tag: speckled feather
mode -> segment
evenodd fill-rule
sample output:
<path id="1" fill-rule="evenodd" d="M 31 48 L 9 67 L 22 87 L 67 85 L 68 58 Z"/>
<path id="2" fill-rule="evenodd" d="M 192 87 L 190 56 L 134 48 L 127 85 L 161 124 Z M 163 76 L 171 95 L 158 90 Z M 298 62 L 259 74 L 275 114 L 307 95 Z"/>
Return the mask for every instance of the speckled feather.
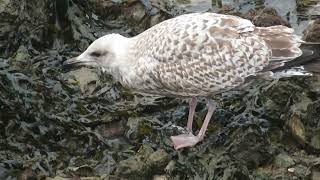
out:
<path id="1" fill-rule="evenodd" d="M 155 94 L 169 96 L 206 96 L 229 90 L 242 85 L 247 77 L 251 77 L 256 75 L 275 62 L 275 66 L 281 66 L 283 60 L 292 59 L 301 55 L 298 38 L 294 35 L 292 29 L 282 26 L 276 26 L 269 28 L 257 28 L 248 20 L 233 16 L 210 13 L 194 13 L 179 16 L 156 25 L 137 36 L 132 38 L 133 42 L 130 47 L 128 54 L 136 61 L 132 71 L 121 77 L 120 82 L 124 85 L 140 93 Z"/>

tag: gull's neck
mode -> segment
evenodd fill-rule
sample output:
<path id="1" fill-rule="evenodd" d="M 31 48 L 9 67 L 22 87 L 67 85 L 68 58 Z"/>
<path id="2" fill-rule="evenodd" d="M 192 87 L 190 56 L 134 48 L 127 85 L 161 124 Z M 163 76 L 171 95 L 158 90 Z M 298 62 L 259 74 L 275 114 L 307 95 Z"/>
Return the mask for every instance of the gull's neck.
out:
<path id="1" fill-rule="evenodd" d="M 135 40 L 134 38 L 120 37 L 115 40 L 117 42 L 114 42 L 112 47 L 114 54 L 114 59 L 109 65 L 109 69 L 110 70 L 106 69 L 111 74 L 115 80 L 121 82 L 133 73 L 134 73 L 134 68 L 132 67 L 135 67 L 137 63 L 137 59 L 134 56 L 133 49 L 135 44 Z"/>

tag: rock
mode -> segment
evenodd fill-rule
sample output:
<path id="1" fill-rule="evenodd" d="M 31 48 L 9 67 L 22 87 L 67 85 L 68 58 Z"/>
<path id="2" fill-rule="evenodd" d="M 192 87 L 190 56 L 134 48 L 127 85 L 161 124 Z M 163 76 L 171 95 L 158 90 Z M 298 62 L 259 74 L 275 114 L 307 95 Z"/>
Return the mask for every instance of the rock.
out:
<path id="1" fill-rule="evenodd" d="M 65 178 L 63 177 L 57 176 L 53 178 L 48 177 L 48 178 L 45 179 L 47 180 L 65 180 Z"/>
<path id="2" fill-rule="evenodd" d="M 314 135 L 311 139 L 310 145 L 314 148 L 318 150 L 320 150 L 320 133 L 318 132 L 313 133 L 311 134 Z"/>
<path id="3" fill-rule="evenodd" d="M 147 166 L 158 168 L 159 167 L 165 167 L 168 163 L 170 159 L 170 158 L 169 154 L 165 151 L 161 149 L 158 150 L 150 155 L 148 158 L 146 162 Z"/>
<path id="4" fill-rule="evenodd" d="M 284 153 L 282 153 L 278 154 L 276 157 L 275 155 L 274 164 L 275 166 L 281 168 L 287 168 L 292 166 L 296 164 L 295 163 L 294 161 L 288 154 Z"/>
<path id="5" fill-rule="evenodd" d="M 167 164 L 167 166 L 165 168 L 165 173 L 166 171 L 169 175 L 170 174 L 174 171 L 176 164 L 176 162 L 172 160 Z"/>
<path id="6" fill-rule="evenodd" d="M 142 118 L 130 117 L 129 116 L 127 123 L 126 122 L 127 131 L 125 133 L 126 137 L 130 139 L 134 139 L 138 138 L 139 134 L 139 125 L 140 127 L 143 122 L 143 119 Z"/>
<path id="7" fill-rule="evenodd" d="M 94 175 L 94 170 L 92 169 L 93 168 L 87 165 L 83 165 L 79 167 L 69 167 L 69 168 L 73 173 L 75 176 L 84 177 L 89 177 Z"/>
<path id="8" fill-rule="evenodd" d="M 19 8 L 17 8 L 18 3 L 17 1 L 7 0 L 0 0 L 0 14 L 4 14 L 12 16 L 18 16 L 19 14 Z M 6 19 L 1 19 L 4 20 Z"/>
<path id="9" fill-rule="evenodd" d="M 303 39 L 308 42 L 320 42 L 320 19 L 318 19 L 316 20 L 309 24 L 309 25 L 305 30 L 303 33 L 304 34 Z"/>
<path id="10" fill-rule="evenodd" d="M 308 106 L 312 103 L 312 100 L 308 97 L 307 93 L 303 92 L 300 94 L 299 95 L 299 102 L 297 102 L 290 107 L 290 111 L 293 112 L 299 113 L 302 114 L 306 113 L 307 111 Z"/>
<path id="11" fill-rule="evenodd" d="M 170 178 L 168 176 L 164 175 L 155 175 L 153 178 L 153 180 L 167 180 Z"/>
<path id="12" fill-rule="evenodd" d="M 320 165 L 317 163 L 315 164 L 310 168 L 311 172 L 310 179 L 313 180 L 319 180 L 320 174 Z"/>
<path id="13" fill-rule="evenodd" d="M 18 48 L 18 49 L 16 53 L 16 55 L 14 59 L 15 60 L 14 63 L 16 66 L 24 67 L 28 66 L 30 62 L 30 57 L 32 56 L 30 56 L 28 51 L 26 47 L 22 45 Z"/>
<path id="14" fill-rule="evenodd" d="M 320 14 L 320 5 L 319 1 L 315 0 L 311 1 L 311 5 L 312 3 L 315 5 L 314 6 L 310 5 L 312 6 L 310 8 L 308 11 L 308 15 L 309 14 L 312 16 L 319 16 Z"/>
<path id="15" fill-rule="evenodd" d="M 244 164 L 246 164 L 247 169 L 254 169 L 259 166 L 269 161 L 273 152 L 272 153 L 272 149 L 268 147 L 268 142 L 265 136 L 256 128 L 252 127 L 247 127 L 249 128 L 241 128 L 236 130 L 232 135 L 227 138 L 232 139 L 233 142 L 230 144 L 228 152 L 234 157 L 238 160 Z"/>
<path id="16" fill-rule="evenodd" d="M 314 3 L 313 0 L 296 0 L 297 6 L 299 8 L 306 8 L 308 6 L 312 5 Z"/>
<path id="17" fill-rule="evenodd" d="M 306 120 L 307 125 L 311 127 L 314 127 L 319 128 L 320 126 L 320 113 L 319 115 L 320 109 L 320 100 L 316 101 L 315 101 L 308 105 L 306 115 L 307 115 Z"/>
<path id="18" fill-rule="evenodd" d="M 239 161 L 235 159 L 230 156 L 224 154 L 220 154 L 220 155 L 211 159 L 208 163 L 207 168 L 209 172 L 209 178 L 207 179 L 217 179 L 221 180 L 228 179 L 250 179 L 249 170 Z"/>
<path id="19" fill-rule="evenodd" d="M 143 19 L 146 15 L 146 13 L 144 7 L 141 3 L 136 3 L 123 10 L 125 14 L 129 15 L 127 16 L 126 17 L 129 25 L 130 23 L 132 26 L 136 26 L 140 24 Z"/>
<path id="20" fill-rule="evenodd" d="M 4 166 L 7 166 L 3 163 L 0 163 L 0 179 L 7 179 L 5 178 L 9 179 L 13 178 L 9 175 L 10 173 L 10 171 Z"/>
<path id="21" fill-rule="evenodd" d="M 309 170 L 308 171 L 308 167 L 305 167 L 307 166 L 300 164 L 296 164 L 298 165 L 294 166 L 292 170 L 295 171 L 291 174 L 293 174 L 297 177 L 299 177 L 304 179 L 308 179 L 306 178 Z M 295 178 L 297 179 L 299 178 Z"/>
<path id="22" fill-rule="evenodd" d="M 132 179 L 136 179 L 144 175 L 144 164 L 143 160 L 141 156 L 134 156 L 124 160 L 120 161 L 116 170 L 116 174 L 121 175 L 119 176 L 131 177 Z"/>
<path id="23" fill-rule="evenodd" d="M 110 138 L 120 136 L 122 136 L 125 130 L 125 129 L 124 125 L 122 121 L 117 121 L 113 122 L 109 122 L 105 124 L 102 124 L 96 127 L 96 131 L 104 138 Z"/>
<path id="24" fill-rule="evenodd" d="M 72 75 L 75 77 L 79 84 L 81 92 L 83 93 L 90 94 L 92 93 L 95 87 L 96 83 L 99 79 L 99 78 L 96 72 L 93 70 L 86 68 L 82 68 L 75 70 L 71 71 L 67 74 Z"/>
<path id="25" fill-rule="evenodd" d="M 31 179 L 36 178 L 36 174 L 32 168 L 26 168 L 20 175 L 18 179 L 25 180 L 27 180 Z"/>
<path id="26" fill-rule="evenodd" d="M 150 17 L 149 26 L 151 27 L 165 20 L 165 17 L 159 14 L 155 15 Z"/>
<path id="27" fill-rule="evenodd" d="M 299 114 L 293 113 L 290 117 L 288 121 L 286 123 L 289 129 L 293 136 L 300 144 L 304 145 L 306 142 L 305 128 L 303 123 L 301 122 L 301 118 Z"/>
<path id="28" fill-rule="evenodd" d="M 261 10 L 251 10 L 246 13 L 244 17 L 251 20 L 256 26 L 261 27 L 267 27 L 277 25 L 282 25 L 290 27 L 290 24 L 279 15 L 275 9 L 271 8 L 265 8 Z"/>
<path id="29" fill-rule="evenodd" d="M 101 176 L 106 175 L 110 175 L 115 169 L 116 162 L 112 156 L 112 152 L 109 151 L 111 150 L 105 150 L 102 154 L 101 156 L 103 157 L 99 162 L 95 168 L 94 169 L 95 172 Z"/>
<path id="30" fill-rule="evenodd" d="M 205 12 L 211 9 L 212 9 L 212 0 L 200 0 L 202 1 L 195 0 L 197 1 L 192 0 L 190 1 L 178 1 L 176 2 L 176 6 L 182 9 L 186 12 Z"/>
<path id="31" fill-rule="evenodd" d="M 126 137 L 129 139 L 137 140 L 138 139 L 145 136 L 145 135 L 150 133 L 152 130 L 152 129 L 144 124 L 147 120 L 149 118 L 153 118 L 151 117 L 129 117 L 127 123 L 126 122 L 126 127 L 127 131 L 125 133 Z"/>
<path id="32" fill-rule="evenodd" d="M 318 170 L 316 171 L 315 169 L 313 172 L 312 170 L 311 180 L 319 180 L 320 175 L 320 171 Z"/>
<path id="33" fill-rule="evenodd" d="M 267 87 L 264 91 L 262 91 L 260 96 L 262 101 L 264 102 L 263 107 L 266 111 L 266 115 L 271 119 L 273 124 L 278 124 L 282 127 L 285 122 L 285 119 L 280 116 L 284 114 L 288 114 L 289 109 L 288 105 L 288 101 L 291 99 L 295 100 L 295 102 L 300 102 L 300 95 L 303 91 L 303 88 L 295 83 L 290 81 L 286 81 L 280 80 L 272 85 Z"/>
<path id="34" fill-rule="evenodd" d="M 130 177 L 130 179 L 141 179 L 141 177 L 149 177 L 151 178 L 154 174 L 158 174 L 159 173 L 164 172 L 164 169 L 170 160 L 170 156 L 165 151 L 160 149 L 154 152 L 154 151 L 150 146 L 144 145 L 139 149 L 137 154 L 125 160 L 119 162 L 118 168 L 116 170 L 116 174 L 117 174 L 124 177 Z"/>
<path id="35" fill-rule="evenodd" d="M 308 87 L 311 92 L 318 94 L 320 94 L 320 76 L 318 75 L 314 76 L 313 76 L 309 78 L 308 77 L 309 85 Z"/>
<path id="36" fill-rule="evenodd" d="M 0 0 L 0 119 L 7 119 L 0 122 L 0 146 L 5 148 L 0 153 L 0 179 L 14 179 L 16 174 L 31 179 L 44 179 L 57 176 L 55 179 L 125 179 L 281 179 L 308 179 L 306 171 L 310 168 L 310 177 L 315 178 L 319 176 L 319 167 L 308 162 L 318 157 L 318 152 L 310 150 L 306 154 L 299 156 L 299 152 L 307 151 L 306 146 L 300 146 L 295 143 L 286 144 L 287 134 L 282 126 L 286 121 L 290 124 L 293 118 L 298 118 L 300 122 L 292 124 L 303 124 L 305 132 L 301 133 L 301 125 L 293 125 L 298 138 L 304 135 L 309 146 L 318 147 L 319 111 L 320 77 L 283 79 L 270 86 L 270 90 L 266 90 L 261 86 L 236 97 L 234 93 L 229 94 L 234 97 L 229 100 L 222 97 L 208 132 L 205 139 L 195 147 L 176 151 L 170 145 L 170 137 L 175 129 L 172 124 L 185 126 L 188 109 L 187 104 L 179 99 L 161 98 L 151 102 L 148 98 L 143 102 L 135 102 L 134 95 L 124 92 L 120 85 L 107 82 L 109 79 L 90 69 L 80 69 L 67 74 L 61 68 L 62 60 L 79 54 L 96 38 L 109 33 L 120 33 L 126 36 L 134 36 L 149 27 L 185 11 L 207 11 L 213 3 L 220 7 L 228 1 L 217 0 L 175 0 L 90 0 L 86 1 L 74 0 Z M 244 17 L 247 10 L 255 9 L 251 17 L 256 24 L 265 26 L 279 24 L 285 24 L 284 19 L 289 19 L 295 28 L 296 12 L 285 13 L 278 11 L 263 9 L 262 5 L 269 3 L 276 9 L 285 6 L 291 8 L 294 3 L 290 4 L 274 0 L 263 1 L 243 0 L 239 1 L 227 0 L 236 8 L 224 10 Z M 290 157 L 296 164 L 286 168 L 274 168 L 275 150 Z M 282 160 L 279 166 L 287 166 L 293 162 L 278 155 L 277 160 Z M 200 124 L 194 124 L 195 131 L 204 119 L 199 117 L 199 110 L 204 108 L 204 103 L 200 102 L 197 113 Z M 18 91 L 14 83 L 17 80 L 24 91 Z M 25 72 L 24 65 L 31 65 L 32 71 Z M 10 67 L 15 62 L 19 62 L 22 67 Z M 9 66 L 2 63 L 8 59 L 12 60 Z M 316 32 L 312 32 L 310 38 L 317 37 Z M 308 85 L 301 86 L 297 79 Z M 299 117 L 290 117 L 294 112 Z M 78 167 L 70 171 L 69 166 Z M 66 75 L 78 76 L 72 79 Z M 141 4 L 148 1 L 150 6 Z M 124 130 L 126 138 L 121 137 Z M 182 5 L 179 9 L 176 2 Z M 30 163 L 35 165 L 29 168 Z M 278 17 L 279 13 L 283 18 Z"/>

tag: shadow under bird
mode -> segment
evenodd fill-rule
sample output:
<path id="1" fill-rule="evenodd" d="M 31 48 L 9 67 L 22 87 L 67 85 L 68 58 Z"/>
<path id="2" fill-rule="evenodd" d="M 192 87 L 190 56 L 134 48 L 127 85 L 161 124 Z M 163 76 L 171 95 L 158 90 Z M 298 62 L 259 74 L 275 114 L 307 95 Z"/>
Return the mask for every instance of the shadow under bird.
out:
<path id="1" fill-rule="evenodd" d="M 192 130 L 193 118 L 197 102 L 197 97 L 207 97 L 236 88 L 242 87 L 249 82 L 259 78 L 272 79 L 295 76 L 310 76 L 314 73 L 320 73 L 319 44 L 306 43 L 294 34 L 294 30 L 284 26 L 256 27 L 248 20 L 235 16 L 210 13 L 192 13 L 179 16 L 162 22 L 134 37 L 129 38 L 116 34 L 108 34 L 96 40 L 79 56 L 65 61 L 64 66 L 75 66 L 79 65 L 98 66 L 113 76 L 114 80 L 136 93 L 186 98 L 191 98 L 187 127 L 189 133 L 171 137 L 175 149 L 193 146 L 203 140 L 210 120 L 216 107 L 214 101 L 208 100 L 208 111 L 198 135 L 193 135 Z"/>

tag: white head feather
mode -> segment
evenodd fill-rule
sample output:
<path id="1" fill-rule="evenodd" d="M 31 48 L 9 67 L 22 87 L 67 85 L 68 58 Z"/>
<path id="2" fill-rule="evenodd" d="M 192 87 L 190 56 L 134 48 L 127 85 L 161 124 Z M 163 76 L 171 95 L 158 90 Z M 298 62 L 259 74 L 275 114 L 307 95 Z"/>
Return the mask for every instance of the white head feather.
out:
<path id="1" fill-rule="evenodd" d="M 109 34 L 95 40 L 82 54 L 77 57 L 75 61 L 80 63 L 84 63 L 90 65 L 98 65 L 104 70 L 112 75 L 117 81 L 124 73 L 128 72 L 128 68 L 132 67 L 134 60 L 130 58 L 128 54 L 130 46 L 131 39 L 123 36 L 119 34 Z"/>

